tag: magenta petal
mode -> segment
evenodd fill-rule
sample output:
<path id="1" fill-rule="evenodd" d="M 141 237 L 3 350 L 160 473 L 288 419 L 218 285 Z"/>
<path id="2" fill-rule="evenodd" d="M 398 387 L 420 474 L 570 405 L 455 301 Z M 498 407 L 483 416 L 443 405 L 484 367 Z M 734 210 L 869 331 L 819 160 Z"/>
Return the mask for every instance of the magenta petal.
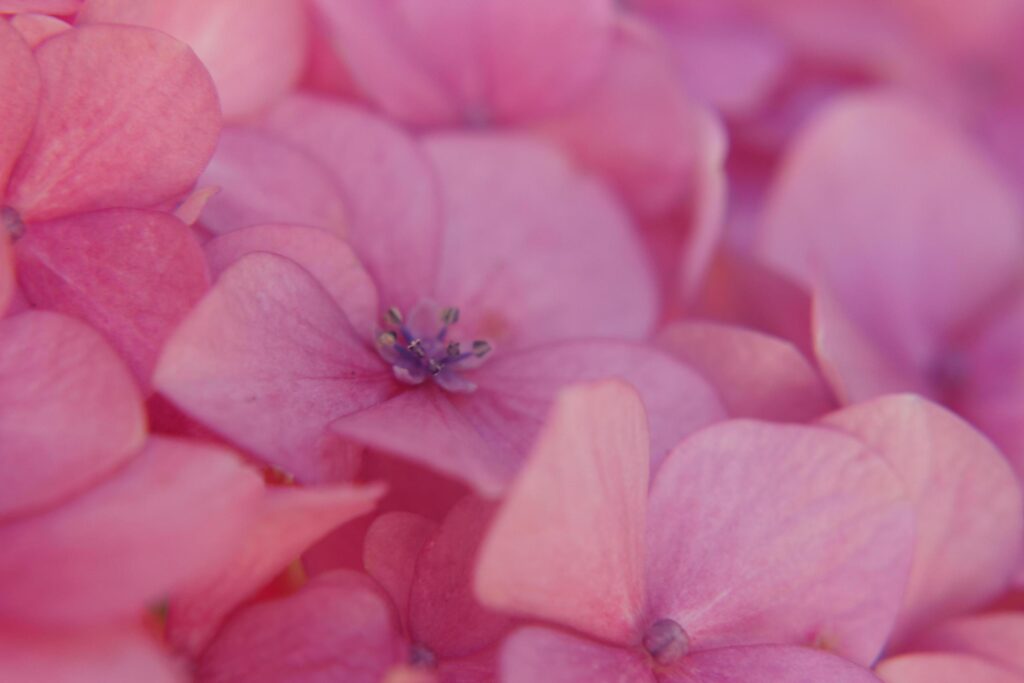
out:
<path id="1" fill-rule="evenodd" d="M 231 453 L 218 447 L 154 436 L 139 456 L 106 482 L 46 513 L 0 525 L 0 582 L 10 589 L 0 592 L 0 619 L 32 624 L 80 624 L 132 617 L 226 557 L 234 548 L 263 488 L 260 478 Z"/>
<path id="2" fill-rule="evenodd" d="M 31 225 L 15 247 L 18 257 L 18 276 L 27 299 L 37 306 L 54 309 L 86 320 L 103 333 L 128 362 L 142 386 L 147 386 L 158 354 L 166 339 L 208 288 L 209 278 L 202 251 L 189 229 L 171 214 L 114 208 Z"/>
<path id="3" fill-rule="evenodd" d="M 407 622 L 409 598 L 419 556 L 425 545 L 436 533 L 438 525 L 423 517 L 408 512 L 398 511 L 383 514 L 377 518 L 366 532 L 364 543 L 364 563 L 367 573 L 376 580 L 392 599 L 403 622 Z"/>
<path id="4" fill-rule="evenodd" d="M 82 0 L 0 0 L 0 13 L 17 13 L 33 12 L 58 15 L 70 15 L 75 13 L 81 4 Z"/>
<path id="5" fill-rule="evenodd" d="M 510 612 L 549 619 L 613 642 L 634 643 L 644 603 L 644 525 L 650 461 L 646 417 L 640 397 L 632 388 L 618 381 L 574 386 L 561 392 L 526 465 L 510 490 L 480 551 L 476 580 L 477 596 L 487 605 Z"/>
<path id="6" fill-rule="evenodd" d="M 909 573 L 913 549 L 913 516 L 899 480 L 861 442 L 827 429 L 735 420 L 708 428 L 683 441 L 665 461 L 652 486 L 649 508 L 647 580 L 651 619 L 674 618 L 701 650 L 735 644 L 819 644 L 858 663 L 870 663 L 878 655 L 892 627 Z"/>
<path id="7" fill-rule="evenodd" d="M 114 683 L 143 680 L 147 683 L 185 683 L 185 675 L 141 629 L 95 630 L 74 634 L 33 634 L 10 629 L 0 631 L 0 679 L 8 683 Z"/>
<path id="8" fill-rule="evenodd" d="M 489 527 L 496 508 L 494 503 L 470 496 L 456 505 L 445 519 L 438 532 L 423 548 L 418 558 L 409 596 L 408 616 L 410 637 L 415 642 L 422 643 L 441 658 L 458 657 L 473 654 L 497 642 L 510 625 L 509 618 L 483 607 L 473 594 L 473 577 L 478 548 Z"/>
<path id="9" fill-rule="evenodd" d="M 394 623 L 391 607 L 368 578 L 348 571 L 323 575 L 290 597 L 257 604 L 240 611 L 229 621 L 199 661 L 195 680 L 200 683 L 379 683 L 388 669 L 402 658 L 402 643 Z"/>
<path id="10" fill-rule="evenodd" d="M 327 426 L 337 418 L 382 401 L 396 390 L 389 368 L 355 334 L 343 312 L 309 273 L 286 258 L 269 254 L 251 254 L 229 268 L 168 341 L 153 377 L 156 388 L 189 415 L 304 481 L 317 481 L 326 469 L 319 452 Z"/>
<path id="11" fill-rule="evenodd" d="M 343 236 L 346 232 L 346 212 L 340 187 L 327 168 L 310 155 L 273 132 L 239 126 L 227 126 L 221 133 L 215 153 L 200 179 L 200 184 L 217 186 L 222 189 L 209 203 L 202 216 L 203 225 L 216 233 L 225 233 L 242 227 L 263 223 L 292 223 L 324 228 Z"/>
<path id="12" fill-rule="evenodd" d="M 2 195 L 10 174 L 22 150 L 28 141 L 35 123 L 41 87 L 39 69 L 28 46 L 20 34 L 4 19 L 0 16 L 0 91 L 4 94 L 0 102 L 0 121 L 4 122 L 4 134 L 0 138 L 0 195 Z"/>
<path id="13" fill-rule="evenodd" d="M 868 670 L 839 657 L 812 648 L 777 646 L 754 646 L 750 647 L 730 647 L 695 653 L 681 661 L 675 669 L 663 678 L 664 683 L 879 683 L 878 679 Z"/>
<path id="14" fill-rule="evenodd" d="M 382 304 L 410 309 L 435 281 L 441 244 L 441 211 L 437 185 L 433 169 L 411 137 L 383 120 L 360 109 L 309 96 L 293 96 L 271 111 L 268 122 L 273 129 L 317 159 L 330 170 L 343 191 L 349 218 L 348 239 L 379 287 Z"/>
<path id="15" fill-rule="evenodd" d="M 998 683 L 1024 683 L 1024 675 L 1018 674 L 976 657 L 966 655 L 939 653 L 921 653 L 887 659 L 880 663 L 877 669 L 879 677 L 886 683 Z"/>
<path id="16" fill-rule="evenodd" d="M 1021 496 L 1017 480 L 1000 452 L 986 439 L 958 417 L 919 397 L 906 395 L 876 399 L 827 416 L 821 423 L 843 430 L 861 439 L 879 453 L 899 476 L 916 511 L 917 527 L 914 567 L 897 626 L 891 638 L 897 648 L 909 634 L 938 619 L 983 606 L 1005 590 L 1021 556 L 1024 525 Z"/>
<path id="17" fill-rule="evenodd" d="M 208 74 L 187 46 L 159 32 L 143 28 L 104 25 L 82 27 L 59 34 L 40 45 L 35 52 L 44 86 L 37 125 L 10 183 L 8 202 L 27 220 L 43 220 L 72 213 L 116 206 L 145 208 L 184 192 L 193 184 L 212 153 L 221 126 L 217 96 Z"/>
<path id="18" fill-rule="evenodd" d="M 77 18 L 78 23 L 117 23 L 151 27 L 162 31 L 188 44 L 203 62 L 215 82 L 225 119 L 236 119 L 256 113 L 286 93 L 297 81 L 305 64 L 307 48 L 307 19 L 304 6 L 292 0 L 87 0 Z"/>
<path id="19" fill-rule="evenodd" d="M 567 633 L 539 627 L 531 627 L 518 630 L 507 638 L 503 646 L 500 661 L 502 683 L 591 683 L 595 681 L 605 681 L 619 683 L 656 683 L 657 679 L 644 657 L 637 652 L 584 639 Z"/>
<path id="20" fill-rule="evenodd" d="M 674 323 L 659 335 L 659 345 L 703 374 L 716 388 L 730 414 L 735 417 L 753 417 L 762 419 L 801 422 L 820 416 L 835 405 L 820 375 L 794 346 L 785 341 L 748 329 L 707 322 Z"/>
<path id="21" fill-rule="evenodd" d="M 285 568 L 307 548 L 332 529 L 371 510 L 383 491 L 381 486 L 354 487 L 348 484 L 330 487 L 268 489 L 265 498 L 251 519 L 241 547 L 226 562 L 197 578 L 171 597 L 168 625 L 168 640 L 187 652 L 198 653 L 214 634 L 222 618 L 247 597 Z"/>
<path id="22" fill-rule="evenodd" d="M 0 444 L 0 468 L 5 474 L 0 480 L 0 518 L 52 503 L 100 479 L 137 452 L 145 438 L 145 416 L 139 393 L 128 370 L 97 333 L 80 322 L 53 313 L 29 311 L 0 322 Z"/>
<path id="23" fill-rule="evenodd" d="M 212 271 L 215 277 L 247 253 L 260 252 L 276 254 L 292 260 L 310 273 L 332 297 L 358 332 L 371 339 L 379 327 L 379 306 L 376 287 L 349 245 L 327 232 L 311 228 L 281 225 L 261 225 L 234 231 L 211 240 L 204 248 Z"/>
<path id="24" fill-rule="evenodd" d="M 2 318 L 15 293 L 14 256 L 11 243 L 5 230 L 0 235 L 0 316 Z"/>
<path id="25" fill-rule="evenodd" d="M 444 246 L 434 298 L 441 304 L 461 307 L 460 334 L 488 340 L 504 348 L 579 337 L 643 338 L 649 333 L 658 311 L 658 294 L 649 262 L 628 216 L 609 191 L 593 179 L 576 171 L 556 150 L 526 138 L 451 134 L 429 138 L 424 145 L 438 172 L 445 216 Z"/>
<path id="26" fill-rule="evenodd" d="M 485 364 L 465 377 L 480 386 L 474 393 L 456 395 L 431 386 L 406 391 L 381 404 L 340 419 L 331 426 L 338 434 L 412 459 L 465 481 L 487 495 L 497 494 L 507 486 L 530 449 L 558 390 L 573 382 L 619 377 L 635 385 L 643 396 L 651 426 L 652 458 L 656 464 L 682 437 L 725 416 L 714 390 L 695 372 L 662 353 L 637 343 L 590 340 L 546 345 L 529 350 L 503 353 L 499 347 Z"/>

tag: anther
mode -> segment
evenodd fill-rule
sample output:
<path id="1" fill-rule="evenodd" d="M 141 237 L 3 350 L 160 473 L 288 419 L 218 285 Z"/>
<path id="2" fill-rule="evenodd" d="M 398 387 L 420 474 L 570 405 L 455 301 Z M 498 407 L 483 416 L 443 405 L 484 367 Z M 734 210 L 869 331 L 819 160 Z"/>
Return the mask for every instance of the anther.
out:
<path id="1" fill-rule="evenodd" d="M 377 343 L 384 347 L 393 347 L 397 341 L 397 336 L 392 332 L 389 331 L 380 333 L 377 337 Z"/>
<path id="2" fill-rule="evenodd" d="M 386 319 L 389 324 L 397 327 L 403 325 L 403 317 L 400 310 L 396 307 L 390 307 L 386 313 Z"/>
<path id="3" fill-rule="evenodd" d="M 487 342 L 482 340 L 477 340 L 472 343 L 473 354 L 478 357 L 481 358 L 487 355 L 492 349 L 491 345 Z"/>
<path id="4" fill-rule="evenodd" d="M 460 310 L 456 307 L 447 307 L 441 310 L 440 319 L 444 325 L 449 326 L 456 324 L 459 320 Z"/>
<path id="5" fill-rule="evenodd" d="M 417 358 L 424 358 L 426 354 L 425 350 L 424 352 L 422 340 L 417 338 L 410 341 L 407 347 L 409 351 L 413 353 Z"/>
<path id="6" fill-rule="evenodd" d="M 446 349 L 447 356 L 450 358 L 457 358 L 461 353 L 460 342 L 454 341 L 447 344 Z"/>
<path id="7" fill-rule="evenodd" d="M 672 664 L 689 652 L 690 640 L 684 629 L 675 621 L 671 619 L 662 619 L 650 625 L 645 634 L 643 640 L 643 646 L 658 665 L 667 666 Z"/>

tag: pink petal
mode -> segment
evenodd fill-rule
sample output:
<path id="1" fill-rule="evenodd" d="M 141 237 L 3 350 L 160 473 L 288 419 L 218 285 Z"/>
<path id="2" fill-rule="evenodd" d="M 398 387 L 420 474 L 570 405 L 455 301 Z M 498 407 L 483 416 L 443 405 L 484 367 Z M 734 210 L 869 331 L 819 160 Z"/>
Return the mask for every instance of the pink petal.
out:
<path id="1" fill-rule="evenodd" d="M 670 617 L 679 623 L 699 651 L 734 644 L 817 644 L 859 663 L 870 663 L 878 655 L 893 624 L 910 568 L 914 520 L 900 483 L 881 460 L 870 455 L 861 442 L 826 429 L 735 420 L 705 429 L 686 440 L 667 458 L 653 484 L 649 507 L 647 580 L 651 621 Z"/>
<path id="2" fill-rule="evenodd" d="M 348 2 L 315 2 L 330 29 L 332 41 L 363 91 L 387 113 L 410 124 L 437 124 L 479 120 L 509 123 L 556 111 L 576 98 L 599 77 L 608 54 L 614 8 L 610 0 L 585 0 L 568 5 L 537 0 L 486 0 L 477 3 L 453 0 L 432 3 L 429 8 L 410 3 L 355 0 Z"/>
<path id="3" fill-rule="evenodd" d="M 486 495 L 498 494 L 509 484 L 530 448 L 559 389 L 573 382 L 620 377 L 638 387 L 644 399 L 651 425 L 652 458 L 656 464 L 681 437 L 725 416 L 714 391 L 697 373 L 652 348 L 634 343 L 590 340 L 552 344 L 525 351 L 494 352 L 494 357 L 465 377 L 478 384 L 478 390 L 469 394 L 451 394 L 431 385 L 400 393 L 387 402 L 344 417 L 331 426 L 338 434 L 409 458 L 467 482 Z"/>
<path id="4" fill-rule="evenodd" d="M 501 656 L 501 682 L 506 683 L 534 683 L 541 680 L 547 683 L 590 683 L 594 681 L 613 681 L 617 683 L 655 683 L 657 679 L 642 655 L 629 650 L 584 639 L 565 633 L 545 628 L 531 627 L 518 630 L 506 639 Z"/>
<path id="5" fill-rule="evenodd" d="M 874 683 L 879 683 L 878 679 L 869 671 L 841 658 L 813 648 L 774 646 L 756 646 L 752 647 L 730 647 L 695 653 L 682 660 L 675 671 L 664 677 L 665 683 Z"/>
<path id="6" fill-rule="evenodd" d="M 15 293 L 14 260 L 14 256 L 9 237 L 6 231 L 0 232 L 0 317 L 3 316 Z"/>
<path id="7" fill-rule="evenodd" d="M 480 550 L 475 589 L 482 603 L 501 610 L 549 619 L 613 642 L 634 642 L 644 604 L 644 556 L 643 537 L 649 464 L 649 448 L 646 419 L 640 397 L 631 387 L 617 381 L 574 386 L 561 392 L 526 465 L 509 492 Z"/>
<path id="8" fill-rule="evenodd" d="M 168 341 L 153 378 L 157 389 L 192 417 L 304 481 L 317 481 L 329 464 L 318 455 L 328 423 L 342 416 L 382 401 L 396 390 L 389 368 L 357 338 L 342 311 L 309 273 L 288 259 L 268 254 L 251 254 L 229 268 Z"/>
<path id="9" fill-rule="evenodd" d="M 174 329 L 208 289 L 209 277 L 202 251 L 188 228 L 171 214 L 125 209 L 99 211 L 31 225 L 24 236 L 17 242 L 18 274 L 25 296 L 36 306 L 54 309 L 84 319 L 102 332 L 127 361 L 142 385 L 147 386 L 161 348 Z"/>
<path id="10" fill-rule="evenodd" d="M 944 622 L 937 627 L 914 639 L 913 648 L 938 652 L 945 651 L 973 655 L 999 665 L 1024 677 L 1024 651 L 1020 648 L 1024 640 L 1024 614 L 1017 612 L 1005 612 L 974 615 Z"/>
<path id="11" fill-rule="evenodd" d="M 444 521 L 438 532 L 423 548 L 418 558 L 409 596 L 408 616 L 410 637 L 413 641 L 424 645 L 441 658 L 459 657 L 472 654 L 498 642 L 510 625 L 509 618 L 483 607 L 473 594 L 473 576 L 478 550 L 496 510 L 494 503 L 470 496 L 455 506 Z"/>
<path id="12" fill-rule="evenodd" d="M 35 123 L 41 88 L 39 70 L 29 47 L 19 32 L 0 16 L 0 90 L 4 95 L 0 102 L 0 118 L 4 123 L 4 134 L 0 139 L 0 194 L 6 186 L 8 179 L 20 154 L 28 141 Z"/>
<path id="13" fill-rule="evenodd" d="M 770 198 L 760 235 L 760 247 L 770 262 L 805 283 L 821 282 L 856 328 L 898 364 L 923 372 L 953 327 L 978 310 L 1018 275 L 1024 252 L 1024 238 L 1020 230 L 1021 216 L 1015 195 L 979 151 L 925 111 L 893 96 L 875 94 L 845 97 L 818 115 L 793 146 Z"/>
<path id="14" fill-rule="evenodd" d="M 75 13 L 83 0 L 0 0 L 0 13 L 15 13 L 34 12 L 58 15 L 70 15 Z"/>
<path id="15" fill-rule="evenodd" d="M 167 626 L 169 641 L 184 651 L 197 654 L 214 634 L 224 616 L 298 557 L 307 548 L 332 529 L 371 510 L 383 491 L 382 487 L 340 485 L 321 488 L 270 489 L 250 523 L 241 547 L 226 562 L 197 578 L 172 596 Z"/>
<path id="16" fill-rule="evenodd" d="M 660 346 L 703 374 L 715 386 L 730 415 L 737 417 L 755 417 L 760 419 L 801 422 L 818 417 L 833 407 L 834 403 L 821 377 L 797 349 L 785 341 L 747 329 L 708 322 L 674 323 L 659 335 Z"/>
<path id="17" fill-rule="evenodd" d="M 877 668 L 878 675 L 886 683 L 966 683 L 967 681 L 981 683 L 1022 683 L 1024 677 L 975 657 L 949 654 L 914 654 L 884 660 Z"/>
<path id="18" fill-rule="evenodd" d="M 426 140 L 426 150 L 439 175 L 445 219 L 444 244 L 435 295 L 439 304 L 460 306 L 459 334 L 484 338 L 504 348 L 588 336 L 638 338 L 646 336 L 656 320 L 658 295 L 649 263 L 627 215 L 608 190 L 590 178 L 575 171 L 557 151 L 527 138 L 471 135 L 440 135 Z"/>
<path id="19" fill-rule="evenodd" d="M 227 126 L 223 130 L 213 157 L 200 180 L 201 184 L 218 186 L 222 190 L 210 202 L 203 214 L 203 225 L 216 233 L 225 233 L 242 227 L 263 223 L 291 223 L 326 228 L 344 237 L 347 230 L 346 212 L 339 184 L 332 178 L 328 169 L 313 157 L 273 132 L 239 126 Z"/>
<path id="20" fill-rule="evenodd" d="M 292 260 L 309 272 L 332 297 L 358 332 L 370 339 L 378 327 L 379 307 L 376 287 L 352 250 L 347 244 L 325 231 L 304 227 L 280 225 L 262 225 L 235 231 L 219 237 L 206 244 L 206 254 L 215 277 L 246 254 L 257 252 L 277 254 Z"/>
<path id="21" fill-rule="evenodd" d="M 4 620 L 33 624 L 86 624 L 98 621 L 129 618 L 230 555 L 262 491 L 262 480 L 231 453 L 220 448 L 193 442 L 154 437 L 139 456 L 106 482 L 44 514 L 0 525 L 0 541 L 5 551 L 0 557 L 0 582 L 10 589 L 0 592 L 0 614 Z"/>
<path id="22" fill-rule="evenodd" d="M 407 622 L 409 597 L 416 571 L 416 563 L 426 543 L 436 535 L 438 525 L 424 517 L 408 512 L 396 511 L 383 514 L 376 519 L 366 533 L 364 545 L 364 563 L 367 573 L 376 580 L 391 598 L 403 622 Z"/>
<path id="23" fill-rule="evenodd" d="M 49 38 L 72 28 L 70 24 L 60 19 L 44 14 L 26 14 L 18 14 L 11 18 L 11 25 L 15 27 L 30 46 L 34 47 Z"/>
<path id="24" fill-rule="evenodd" d="M 306 13 L 302 3 L 291 0 L 87 0 L 78 16 L 78 23 L 118 23 L 151 27 L 162 31 L 188 44 L 207 67 L 216 86 L 225 119 L 236 120 L 256 113 L 282 96 L 295 85 L 303 70 L 308 46 Z"/>
<path id="25" fill-rule="evenodd" d="M 0 679 L 10 683 L 113 683 L 124 681 L 144 681 L 148 683 L 183 683 L 185 676 L 178 668 L 141 629 L 107 630 L 92 630 L 75 634 L 35 634 L 4 628 L 0 633 Z"/>
<path id="26" fill-rule="evenodd" d="M 327 166 L 342 189 L 349 213 L 348 239 L 377 284 L 383 305 L 410 308 L 435 281 L 440 255 L 441 208 L 434 171 L 420 149 L 408 135 L 384 121 L 359 109 L 308 96 L 293 96 L 270 112 L 269 123 L 273 129 Z"/>
<path id="27" fill-rule="evenodd" d="M 8 189 L 8 203 L 18 209 L 25 220 L 42 220 L 79 212 L 116 206 L 147 207 L 187 191 L 211 156 L 221 126 L 216 93 L 205 69 L 185 45 L 157 31 L 141 28 L 103 25 L 77 28 L 44 41 L 35 52 L 44 85 L 37 125 Z"/>
<path id="28" fill-rule="evenodd" d="M 690 103 L 681 90 L 678 78 L 653 38 L 632 25 L 624 24 L 618 28 L 607 70 L 598 85 L 569 110 L 538 124 L 537 131 L 566 149 L 582 166 L 603 176 L 625 197 L 632 208 L 643 216 L 662 214 L 684 199 L 689 188 L 692 169 L 697 153 L 696 127 Z"/>
<path id="29" fill-rule="evenodd" d="M 916 511 L 917 525 L 914 566 L 899 620 L 891 639 L 893 647 L 916 630 L 939 619 L 987 604 L 1007 587 L 1021 555 L 1024 532 L 1024 512 L 1016 478 L 999 451 L 991 443 L 962 420 L 920 397 L 905 395 L 878 399 L 826 416 L 821 423 L 849 432 L 876 450 L 899 476 Z"/>
<path id="30" fill-rule="evenodd" d="M 0 321 L 0 405 L 5 406 L 0 415 L 0 464 L 5 474 L 0 480 L 0 518 L 51 504 L 99 480 L 127 460 L 142 446 L 146 434 L 144 408 L 132 377 L 117 356 L 94 330 L 72 319 L 52 313 L 31 311 Z"/>
<path id="31" fill-rule="evenodd" d="M 196 678 L 199 683 L 337 683 L 378 683 L 390 667 L 402 658 L 402 643 L 395 626 L 390 606 L 368 578 L 349 572 L 338 572 L 320 577 L 290 597 L 257 604 L 237 613 L 227 624 L 199 661 Z"/>

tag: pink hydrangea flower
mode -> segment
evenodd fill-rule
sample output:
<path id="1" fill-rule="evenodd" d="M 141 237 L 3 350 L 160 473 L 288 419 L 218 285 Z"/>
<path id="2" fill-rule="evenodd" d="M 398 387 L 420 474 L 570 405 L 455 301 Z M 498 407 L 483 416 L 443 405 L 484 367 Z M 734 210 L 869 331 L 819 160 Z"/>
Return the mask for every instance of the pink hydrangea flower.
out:
<path id="1" fill-rule="evenodd" d="M 909 565 L 912 518 L 899 483 L 887 467 L 857 441 L 823 429 L 735 420 L 710 427 L 684 440 L 665 460 L 649 485 L 650 458 L 644 409 L 633 389 L 615 382 L 572 388 L 562 393 L 528 463 L 508 494 L 481 549 L 475 584 L 483 604 L 553 624 L 522 629 L 505 641 L 501 661 L 502 681 L 586 681 L 598 670 L 604 678 L 633 681 L 872 680 L 870 673 L 810 646 L 818 646 L 867 665 L 878 655 L 895 617 Z"/>

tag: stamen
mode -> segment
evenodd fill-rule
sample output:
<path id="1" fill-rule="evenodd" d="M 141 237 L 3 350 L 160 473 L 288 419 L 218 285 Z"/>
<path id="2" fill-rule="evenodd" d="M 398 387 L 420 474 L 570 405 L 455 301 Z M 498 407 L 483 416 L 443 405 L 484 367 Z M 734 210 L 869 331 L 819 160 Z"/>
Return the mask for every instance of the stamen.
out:
<path id="1" fill-rule="evenodd" d="M 446 326 L 454 325 L 458 322 L 460 313 L 459 309 L 456 307 L 447 307 L 442 309 L 440 317 L 442 323 Z"/>
<path id="2" fill-rule="evenodd" d="M 12 240 L 16 240 L 24 235 L 26 227 L 18 212 L 13 208 L 8 206 L 0 207 L 0 222 L 9 234 Z"/>
<path id="3" fill-rule="evenodd" d="M 380 333 L 377 337 L 377 343 L 384 347 L 393 347 L 397 341 L 396 335 L 393 332 L 388 331 Z"/>
<path id="4" fill-rule="evenodd" d="M 416 357 L 422 359 L 426 357 L 426 353 L 423 348 L 423 344 L 421 339 L 416 338 L 411 341 L 410 342 L 407 347 L 409 351 L 413 353 Z"/>
<path id="5" fill-rule="evenodd" d="M 403 317 L 400 310 L 396 307 L 390 307 L 386 313 L 386 319 L 389 324 L 396 327 L 400 327 L 403 323 Z"/>
<path id="6" fill-rule="evenodd" d="M 461 348 L 459 342 L 451 342 L 447 344 L 446 351 L 448 358 L 457 358 L 461 353 Z"/>
<path id="7" fill-rule="evenodd" d="M 662 619 L 652 624 L 647 630 L 643 639 L 643 646 L 658 665 L 667 666 L 672 664 L 688 653 L 690 644 L 690 640 L 684 629 L 675 621 L 671 619 Z"/>
<path id="8" fill-rule="evenodd" d="M 473 354 L 479 358 L 486 356 L 492 350 L 492 346 L 488 342 L 481 340 L 475 340 L 472 344 Z"/>

